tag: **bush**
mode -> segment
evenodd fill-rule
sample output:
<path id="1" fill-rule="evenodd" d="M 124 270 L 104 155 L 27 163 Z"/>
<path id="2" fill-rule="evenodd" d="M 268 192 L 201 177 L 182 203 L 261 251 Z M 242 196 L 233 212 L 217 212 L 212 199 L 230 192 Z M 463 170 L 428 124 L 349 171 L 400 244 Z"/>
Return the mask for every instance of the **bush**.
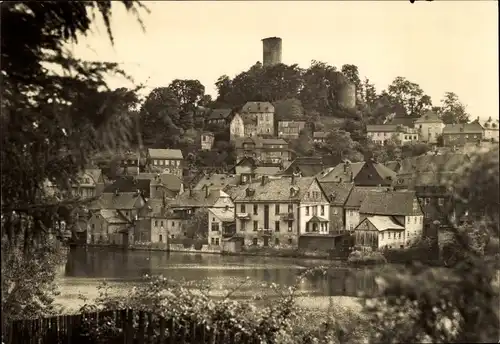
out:
<path id="1" fill-rule="evenodd" d="M 349 264 L 356 266 L 368 265 L 383 264 L 387 262 L 383 254 L 377 251 L 364 251 L 354 250 L 349 256 L 347 260 Z"/>

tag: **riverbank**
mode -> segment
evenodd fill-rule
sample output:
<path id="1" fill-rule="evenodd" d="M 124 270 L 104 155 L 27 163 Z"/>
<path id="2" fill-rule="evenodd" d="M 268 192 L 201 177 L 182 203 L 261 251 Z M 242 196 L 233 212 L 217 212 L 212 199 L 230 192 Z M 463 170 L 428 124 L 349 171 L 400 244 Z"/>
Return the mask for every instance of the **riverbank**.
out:
<path id="1" fill-rule="evenodd" d="M 144 251 L 188 253 L 195 254 L 204 254 L 228 256 L 243 256 L 266 257 L 289 258 L 299 259 L 318 260 L 332 262 L 338 262 L 339 265 L 346 266 L 347 257 L 332 257 L 328 252 L 308 250 L 304 250 L 292 248 L 282 248 L 278 249 L 269 247 L 245 247 L 239 252 L 224 252 L 219 249 L 215 249 L 209 245 L 203 245 L 199 250 L 192 247 L 188 247 L 178 244 L 167 246 L 166 244 L 136 245 L 131 245 L 127 248 L 118 245 L 100 244 L 89 244 L 76 247 L 99 248 L 106 248 L 111 250 L 132 251 Z"/>

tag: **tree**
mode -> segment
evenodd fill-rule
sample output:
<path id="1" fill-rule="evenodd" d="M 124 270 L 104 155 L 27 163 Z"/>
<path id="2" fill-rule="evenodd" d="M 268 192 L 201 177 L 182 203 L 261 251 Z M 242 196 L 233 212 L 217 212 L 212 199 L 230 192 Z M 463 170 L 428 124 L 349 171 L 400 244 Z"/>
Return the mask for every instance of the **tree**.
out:
<path id="1" fill-rule="evenodd" d="M 326 142 L 321 146 L 321 150 L 334 157 L 339 162 L 344 159 L 355 161 L 359 158 L 356 149 L 357 145 L 352 139 L 349 133 L 343 130 L 335 129 L 329 133 L 326 139 Z"/>
<path id="2" fill-rule="evenodd" d="M 460 102 L 458 97 L 455 93 L 451 92 L 446 92 L 443 99 L 442 98 L 440 106 L 438 109 L 438 114 L 445 124 L 450 124 L 469 123 L 469 115 L 466 111 L 466 106 Z"/>
<path id="3" fill-rule="evenodd" d="M 184 229 L 185 229 L 187 237 L 193 239 L 203 239 L 207 238 L 208 234 L 208 210 L 204 208 L 197 210 L 194 214 L 185 225 Z"/>
<path id="4" fill-rule="evenodd" d="M 314 147 L 310 131 L 307 129 L 303 129 L 299 134 L 299 138 L 290 141 L 289 146 L 293 153 L 299 156 L 312 156 L 314 153 Z"/>
<path id="5" fill-rule="evenodd" d="M 179 127 L 185 130 L 192 129 L 194 126 L 195 116 L 197 108 L 202 102 L 204 99 L 205 87 L 197 80 L 186 80 L 174 79 L 168 87 L 169 89 L 179 102 L 180 111 L 179 116 Z"/>
<path id="6" fill-rule="evenodd" d="M 121 90 L 110 91 L 104 79 L 111 74 L 124 74 L 114 63 L 80 61 L 72 57 L 66 49 L 67 44 L 77 42 L 79 35 L 88 33 L 94 17 L 91 12 L 96 9 L 101 14 L 112 43 L 113 38 L 109 24 L 113 2 L 107 1 L 82 2 L 4 2 L 1 9 L 2 43 L 1 47 L 2 93 L 0 125 L 1 134 L 2 236 L 2 260 L 9 264 L 2 264 L 2 315 L 5 320 L 23 316 L 40 316 L 51 310 L 55 264 L 55 243 L 47 238 L 50 230 L 58 236 L 63 227 L 55 225 L 64 221 L 66 228 L 74 229 L 74 212 L 83 204 L 83 200 L 69 196 L 72 184 L 77 182 L 77 175 L 89 161 L 90 153 L 97 149 L 114 149 L 118 146 L 126 146 L 133 122 L 126 116 L 121 116 L 132 94 Z M 47 179 L 61 189 L 60 198 L 52 197 L 43 187 Z M 136 12 L 142 5 L 134 1 L 122 1 L 127 10 Z M 20 40 L 17 32 L 23 32 L 29 39 Z"/>
<path id="7" fill-rule="evenodd" d="M 362 99 L 365 103 L 370 109 L 374 106 L 377 99 L 377 94 L 375 86 L 370 81 L 367 77 L 363 82 L 362 89 L 363 93 L 362 94 Z"/>
<path id="8" fill-rule="evenodd" d="M 430 109 L 432 105 L 431 98 L 425 94 L 418 84 L 409 81 L 402 77 L 397 77 L 388 88 L 388 94 L 391 98 L 391 103 L 401 105 L 405 110 L 407 116 L 420 116 L 425 111 Z"/>
<path id="9" fill-rule="evenodd" d="M 279 100 L 274 103 L 275 111 L 275 121 L 282 120 L 305 120 L 304 114 L 304 110 L 301 101 L 295 98 L 291 98 L 289 99 Z"/>
<path id="10" fill-rule="evenodd" d="M 152 90 L 144 102 L 141 109 L 140 116 L 141 130 L 144 144 L 148 146 L 155 146 L 158 148 L 163 148 L 177 145 L 183 132 L 180 126 L 180 106 L 176 97 L 170 89 L 166 87 L 159 87 Z"/>

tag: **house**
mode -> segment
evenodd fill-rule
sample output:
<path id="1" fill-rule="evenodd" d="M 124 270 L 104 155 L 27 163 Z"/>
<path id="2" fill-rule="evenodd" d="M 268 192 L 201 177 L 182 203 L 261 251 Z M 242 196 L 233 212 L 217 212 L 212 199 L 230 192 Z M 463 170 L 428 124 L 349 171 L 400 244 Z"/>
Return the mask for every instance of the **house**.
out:
<path id="1" fill-rule="evenodd" d="M 320 181 L 320 185 L 325 192 L 329 200 L 330 204 L 330 232 L 342 232 L 346 230 L 346 227 L 344 207 L 349 195 L 354 187 L 354 183 L 324 182 Z"/>
<path id="2" fill-rule="evenodd" d="M 439 136 L 442 135 L 445 124 L 434 111 L 429 111 L 415 121 L 415 126 L 418 130 L 420 135 L 420 140 L 427 143 L 436 144 Z"/>
<path id="3" fill-rule="evenodd" d="M 294 174 L 299 174 L 303 177 L 310 177 L 315 176 L 322 171 L 324 167 L 323 162 L 321 158 L 313 157 L 298 157 L 284 170 L 279 174 L 282 175 L 290 176 Z"/>
<path id="4" fill-rule="evenodd" d="M 199 180 L 193 188 L 193 190 L 203 190 L 206 186 L 210 190 L 223 190 L 226 186 L 231 185 L 239 185 L 239 176 L 232 174 L 207 174 Z"/>
<path id="5" fill-rule="evenodd" d="M 344 206 L 345 229 L 351 231 L 360 223 L 360 214 L 359 210 L 363 201 L 367 195 L 371 192 L 382 192 L 387 190 L 387 187 L 376 187 L 354 186 L 349 194 Z"/>
<path id="6" fill-rule="evenodd" d="M 183 155 L 181 150 L 177 149 L 153 149 L 149 148 L 147 152 L 147 161 L 149 168 L 150 172 L 170 173 L 176 175 L 182 179 L 183 172 Z"/>
<path id="7" fill-rule="evenodd" d="M 320 182 L 352 182 L 357 186 L 391 186 L 396 179 L 396 173 L 382 164 L 377 162 L 372 159 L 365 159 L 365 161 L 352 163 L 348 160 L 346 160 L 339 164 L 319 178 Z"/>
<path id="8" fill-rule="evenodd" d="M 220 208 L 233 207 L 233 203 L 229 195 L 219 189 L 211 189 L 206 185 L 200 190 L 194 190 L 190 188 L 182 194 L 178 195 L 176 199 L 171 203 L 169 205 L 170 210 L 175 214 L 181 215 L 187 218 L 191 216 L 197 211 L 201 209 Z"/>
<path id="9" fill-rule="evenodd" d="M 257 137 L 247 137 L 245 138 L 235 140 L 235 147 L 237 159 L 235 160 L 238 162 L 246 157 L 252 157 L 264 163 L 273 163 L 278 164 L 282 162 L 290 160 L 290 153 L 288 147 L 288 143 L 282 139 L 268 139 Z"/>
<path id="10" fill-rule="evenodd" d="M 465 154 L 448 153 L 444 154 L 433 154 L 404 159 L 401 163 L 401 168 L 396 177 L 395 189 L 408 190 L 414 190 L 421 203 L 426 219 L 430 221 L 436 220 L 443 221 L 447 214 L 442 210 L 450 206 L 451 196 L 447 190 L 445 183 L 448 179 L 456 174 L 458 169 L 465 165 L 471 159 Z"/>
<path id="11" fill-rule="evenodd" d="M 313 142 L 316 143 L 325 143 L 327 138 L 329 134 L 329 133 L 321 131 L 315 131 L 317 132 L 313 132 Z"/>
<path id="12" fill-rule="evenodd" d="M 167 212 L 166 203 L 160 199 L 149 199 L 145 207 L 140 210 L 138 215 L 140 223 L 136 228 L 135 236 L 135 242 L 161 244 L 168 244 L 166 225 Z"/>
<path id="13" fill-rule="evenodd" d="M 443 145 L 448 147 L 455 146 L 463 146 L 467 143 L 477 143 L 483 140 L 483 128 L 480 123 L 475 122 L 465 124 L 449 124 L 444 126 L 442 135 L 443 139 Z"/>
<path id="14" fill-rule="evenodd" d="M 248 133 L 254 132 L 253 126 L 255 126 L 255 135 L 266 135 L 273 136 L 275 132 L 274 127 L 274 118 L 275 108 L 271 103 L 267 102 L 260 102 L 250 101 L 243 106 L 241 110 L 241 116 L 244 122 L 245 128 L 245 136 L 249 137 Z M 250 130 L 247 131 L 247 125 Z"/>
<path id="15" fill-rule="evenodd" d="M 130 150 L 129 151 L 116 153 L 118 154 L 113 157 L 114 160 L 118 159 L 118 165 L 117 174 L 122 175 L 137 175 L 140 171 L 143 164 L 142 159 L 140 151 L 134 152 Z"/>
<path id="16" fill-rule="evenodd" d="M 112 184 L 108 185 L 104 188 L 104 193 L 112 193 L 116 192 L 123 193 L 133 193 L 139 190 L 143 197 L 147 199 L 150 198 L 150 192 L 151 190 L 150 185 L 151 181 L 148 179 L 137 179 L 132 176 L 124 176 L 115 180 Z"/>
<path id="17" fill-rule="evenodd" d="M 300 132 L 304 129 L 306 125 L 306 121 L 283 120 L 279 120 L 281 121 L 278 121 L 278 128 L 277 133 L 279 138 L 288 139 L 297 139 L 299 136 Z"/>
<path id="18" fill-rule="evenodd" d="M 387 141 L 391 140 L 400 144 L 405 144 L 413 142 L 417 142 L 419 138 L 418 130 L 401 125 L 387 124 L 383 124 L 379 125 L 366 125 L 367 137 L 377 144 L 384 145 Z"/>
<path id="19" fill-rule="evenodd" d="M 394 125 L 398 126 L 403 126 L 409 128 L 415 128 L 415 123 L 419 118 L 419 116 L 407 116 L 404 109 L 400 109 L 395 111 L 397 112 L 393 114 L 387 120 L 384 124 Z"/>
<path id="20" fill-rule="evenodd" d="M 213 109 L 210 113 L 207 119 L 207 124 L 226 125 L 230 123 L 231 119 L 232 109 Z"/>
<path id="21" fill-rule="evenodd" d="M 74 196 L 78 196 L 84 198 L 90 198 L 98 196 L 103 192 L 106 182 L 103 174 L 101 169 L 93 168 L 87 168 L 79 173 L 76 177 L 76 182 L 71 185 L 71 191 Z M 47 179 L 44 183 L 44 188 L 47 190 L 48 194 L 54 195 L 58 195 L 58 189 L 56 185 Z"/>
<path id="22" fill-rule="evenodd" d="M 214 144 L 215 138 L 214 134 L 211 132 L 203 132 L 200 137 L 200 142 L 201 150 L 211 150 Z"/>
<path id="23" fill-rule="evenodd" d="M 315 177 L 278 177 L 262 176 L 261 180 L 236 188 L 232 193 L 235 206 L 236 228 L 236 235 L 243 237 L 246 245 L 271 246 L 288 246 L 297 247 L 299 236 L 306 233 L 316 233 L 325 235 L 329 234 L 329 202 L 327 197 Z"/>
<path id="24" fill-rule="evenodd" d="M 485 121 L 480 121 L 480 123 L 484 130 L 484 139 L 489 141 L 498 143 L 499 141 L 499 120 L 498 118 L 494 120 L 490 117 Z"/>
<path id="25" fill-rule="evenodd" d="M 153 199 L 173 199 L 180 193 L 184 192 L 184 188 L 183 181 L 177 175 L 166 173 L 141 173 L 135 178 L 138 180 L 150 180 L 150 186 L 149 197 Z"/>
<path id="26" fill-rule="evenodd" d="M 235 233 L 235 217 L 234 208 L 227 207 L 222 209 L 217 208 L 209 209 L 208 212 L 208 240 L 209 244 L 216 246 L 221 246 L 223 239 L 232 237 Z"/>
<path id="27" fill-rule="evenodd" d="M 148 204 L 140 192 L 122 192 L 116 191 L 112 193 L 103 192 L 98 199 L 87 206 L 91 213 L 91 220 L 89 220 L 89 225 L 90 229 L 88 233 L 89 244 L 92 242 L 92 234 L 95 240 L 97 234 L 104 239 L 101 240 L 115 240 L 115 244 L 127 246 L 134 242 L 135 223 L 139 218 L 140 211 Z M 101 214 L 101 210 L 107 211 Z M 108 226 L 111 222 L 113 226 Z"/>
<path id="28" fill-rule="evenodd" d="M 369 192 L 363 201 L 359 210 L 361 223 L 355 229 L 356 243 L 362 246 L 369 246 L 373 249 L 378 249 L 383 247 L 390 248 L 402 248 L 410 246 L 423 236 L 423 213 L 417 197 L 414 191 L 397 191 L 390 190 L 379 192 Z"/>
<path id="29" fill-rule="evenodd" d="M 236 175 L 240 176 L 240 183 L 244 183 L 248 182 L 254 178 L 258 176 L 267 175 L 277 175 L 281 171 L 283 166 L 283 162 L 277 163 L 262 162 L 252 157 L 248 157 L 248 156 L 241 159 L 234 167 L 230 169 L 230 172 Z"/>
<path id="30" fill-rule="evenodd" d="M 245 137 L 245 134 L 248 134 L 248 137 L 255 136 L 256 129 L 255 127 L 255 130 L 250 130 L 248 126 L 247 131 L 251 131 L 246 133 L 245 132 L 245 124 L 243 119 L 240 115 L 236 113 L 232 118 L 230 124 L 230 141 L 234 141 L 236 139 Z M 251 126 L 252 125 L 251 121 L 247 120 L 247 124 Z"/>

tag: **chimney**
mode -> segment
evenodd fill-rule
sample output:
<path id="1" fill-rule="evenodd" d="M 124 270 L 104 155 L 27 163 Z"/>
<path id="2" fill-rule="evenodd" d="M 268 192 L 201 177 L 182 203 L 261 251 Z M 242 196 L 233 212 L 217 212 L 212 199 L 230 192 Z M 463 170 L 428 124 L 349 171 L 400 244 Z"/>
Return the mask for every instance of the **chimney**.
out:
<path id="1" fill-rule="evenodd" d="M 203 188 L 205 191 L 205 198 L 208 198 L 209 196 L 209 186 L 205 184 L 203 187 Z"/>
<path id="2" fill-rule="evenodd" d="M 187 187 L 189 187 L 189 197 L 192 197 L 193 196 L 192 192 L 192 188 L 191 184 Z"/>
<path id="3" fill-rule="evenodd" d="M 291 185 L 295 185 L 296 179 L 296 175 L 294 172 L 291 177 Z"/>
<path id="4" fill-rule="evenodd" d="M 119 195 L 119 189 L 115 189 L 114 195 L 117 196 Z"/>

